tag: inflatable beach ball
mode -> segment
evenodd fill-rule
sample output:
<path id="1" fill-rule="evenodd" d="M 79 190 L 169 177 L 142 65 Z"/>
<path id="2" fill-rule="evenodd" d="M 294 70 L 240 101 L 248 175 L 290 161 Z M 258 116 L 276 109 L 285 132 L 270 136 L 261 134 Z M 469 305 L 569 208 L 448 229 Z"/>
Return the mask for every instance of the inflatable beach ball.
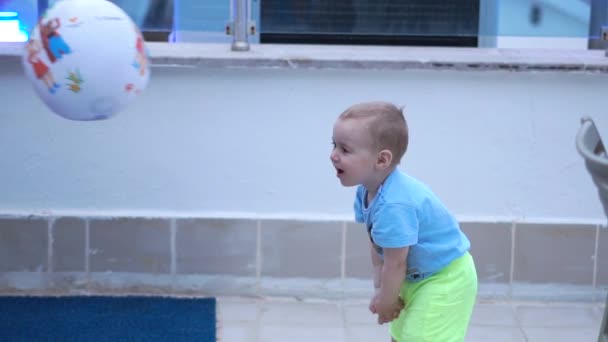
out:
<path id="1" fill-rule="evenodd" d="M 117 6 L 107 0 L 59 0 L 40 17 L 26 44 L 22 60 L 25 73 L 33 85 L 37 94 L 52 111 L 64 118 L 83 121 L 107 119 L 125 109 L 147 86 L 150 75 L 150 70 L 147 52 L 141 32 L 127 14 Z"/>

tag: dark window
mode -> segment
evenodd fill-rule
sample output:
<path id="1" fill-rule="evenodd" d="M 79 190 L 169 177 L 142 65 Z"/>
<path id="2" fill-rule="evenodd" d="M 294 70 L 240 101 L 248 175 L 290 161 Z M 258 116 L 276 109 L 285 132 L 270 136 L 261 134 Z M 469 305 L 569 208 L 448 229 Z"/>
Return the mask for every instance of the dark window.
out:
<path id="1" fill-rule="evenodd" d="M 174 16 L 174 0 L 150 0 L 142 2 L 144 0 L 109 0 L 123 9 L 127 15 L 133 19 L 140 29 L 146 41 L 162 41 L 166 42 L 173 28 Z M 38 11 L 40 16 L 54 1 L 47 0 L 37 0 Z"/>
<path id="2" fill-rule="evenodd" d="M 356 44 L 434 46 L 477 46 L 479 11 L 479 0 L 334 0 L 330 1 L 312 0 L 261 0 L 261 33 L 260 38 L 262 43 Z"/>

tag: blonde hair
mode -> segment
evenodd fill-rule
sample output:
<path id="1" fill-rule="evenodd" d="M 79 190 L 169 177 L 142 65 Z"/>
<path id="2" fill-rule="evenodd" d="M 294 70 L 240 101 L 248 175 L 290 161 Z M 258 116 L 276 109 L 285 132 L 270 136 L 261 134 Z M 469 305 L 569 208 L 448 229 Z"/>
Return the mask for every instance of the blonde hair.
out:
<path id="1" fill-rule="evenodd" d="M 368 120 L 369 133 L 374 145 L 373 147 L 379 151 L 385 149 L 390 150 L 393 155 L 392 166 L 399 164 L 407 149 L 409 137 L 407 124 L 403 112 L 403 108 L 399 108 L 393 104 L 386 102 L 376 101 L 356 104 L 345 110 L 339 117 L 339 119 L 364 119 Z"/>

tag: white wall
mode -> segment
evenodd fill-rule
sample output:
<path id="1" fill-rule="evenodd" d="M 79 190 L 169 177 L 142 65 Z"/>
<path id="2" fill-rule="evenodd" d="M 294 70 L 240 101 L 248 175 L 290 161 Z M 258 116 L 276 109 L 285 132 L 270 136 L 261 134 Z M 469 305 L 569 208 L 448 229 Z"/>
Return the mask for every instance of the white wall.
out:
<path id="1" fill-rule="evenodd" d="M 351 218 L 353 189 L 340 187 L 329 160 L 332 123 L 339 112 L 353 102 L 380 99 L 406 105 L 411 134 L 411 145 L 401 168 L 428 183 L 458 216 L 467 218 L 572 221 L 606 221 L 595 188 L 573 143 L 582 114 L 595 117 L 601 127 L 608 128 L 605 110 L 606 74 L 413 71 L 154 68 L 150 87 L 128 111 L 106 122 L 73 122 L 58 117 L 45 108 L 23 76 L 20 65 L 0 65 L 0 213 L 51 213 L 187 215 L 310 217 L 315 218 Z"/>

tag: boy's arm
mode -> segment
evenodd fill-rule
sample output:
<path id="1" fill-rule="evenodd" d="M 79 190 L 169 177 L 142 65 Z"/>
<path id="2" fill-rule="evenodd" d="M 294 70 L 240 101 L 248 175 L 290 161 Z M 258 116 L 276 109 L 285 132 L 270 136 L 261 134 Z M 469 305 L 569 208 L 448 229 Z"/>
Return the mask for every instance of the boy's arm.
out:
<path id="1" fill-rule="evenodd" d="M 374 287 L 376 292 L 380 291 L 381 285 L 381 277 L 383 262 L 375 248 L 374 244 L 370 242 L 370 250 L 372 263 L 374 271 Z"/>
<path id="2" fill-rule="evenodd" d="M 376 308 L 379 313 L 390 312 L 393 305 L 399 301 L 399 294 L 402 283 L 405 279 L 407 263 L 407 258 L 409 247 L 405 247 L 401 248 L 383 248 L 384 259 L 381 267 L 380 284 L 380 294 L 378 300 L 378 304 Z"/>

